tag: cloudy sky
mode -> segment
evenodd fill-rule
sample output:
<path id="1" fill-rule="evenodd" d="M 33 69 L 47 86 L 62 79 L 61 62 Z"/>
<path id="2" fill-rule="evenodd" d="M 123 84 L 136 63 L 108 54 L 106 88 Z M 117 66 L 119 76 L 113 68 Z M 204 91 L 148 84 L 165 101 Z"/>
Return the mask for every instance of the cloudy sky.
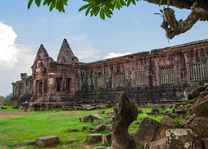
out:
<path id="1" fill-rule="evenodd" d="M 84 3 L 80 0 L 71 0 L 65 14 L 61 14 L 56 11 L 51 12 L 45 7 L 38 8 L 34 6 L 29 10 L 27 10 L 27 4 L 28 0 L 0 0 L 1 5 L 0 6 L 0 95 L 6 95 L 12 92 L 11 86 L 11 82 L 18 80 L 21 72 L 26 72 L 31 75 L 31 66 L 34 60 L 35 55 L 41 43 L 43 43 L 50 56 L 52 56 L 55 60 L 63 39 L 66 37 L 76 56 L 83 62 L 88 62 L 110 57 L 158 48 L 207 38 L 208 32 L 207 22 L 198 22 L 193 28 L 185 34 L 178 36 L 169 42 L 166 38 L 164 32 L 160 26 L 162 19 L 154 13 L 159 11 L 159 6 L 140 1 L 138 5 L 125 8 L 120 11 L 115 12 L 113 17 L 104 21 L 95 17 L 85 17 L 84 12 L 78 12 L 78 10 Z M 189 11 L 185 10 L 179 10 L 175 12 L 179 19 L 185 18 L 188 15 Z"/>

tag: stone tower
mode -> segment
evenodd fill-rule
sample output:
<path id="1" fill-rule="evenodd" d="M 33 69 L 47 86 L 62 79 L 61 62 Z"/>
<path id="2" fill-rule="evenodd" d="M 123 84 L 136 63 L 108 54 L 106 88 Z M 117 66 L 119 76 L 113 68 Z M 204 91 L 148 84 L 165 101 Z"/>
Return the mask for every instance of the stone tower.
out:
<path id="1" fill-rule="evenodd" d="M 43 45 L 44 44 L 41 44 L 37 53 L 37 57 L 38 56 L 42 57 L 40 58 L 49 57 L 48 53 Z"/>
<path id="2" fill-rule="evenodd" d="M 66 39 L 64 39 L 60 50 L 57 58 L 57 62 L 63 64 L 67 64 L 71 65 L 72 64 L 79 63 L 79 61 L 77 57 L 75 57 Z"/>
<path id="3" fill-rule="evenodd" d="M 48 66 L 50 62 L 54 61 L 53 60 L 50 56 L 49 58 L 49 55 L 44 46 L 41 44 L 38 50 L 36 57 L 32 66 L 33 73 L 39 71 L 44 72 Z"/>

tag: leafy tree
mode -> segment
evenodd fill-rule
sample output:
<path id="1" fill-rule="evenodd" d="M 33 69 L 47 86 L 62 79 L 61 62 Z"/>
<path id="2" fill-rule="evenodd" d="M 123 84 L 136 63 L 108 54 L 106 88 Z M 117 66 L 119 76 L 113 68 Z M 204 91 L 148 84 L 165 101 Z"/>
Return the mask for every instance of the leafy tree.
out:
<path id="1" fill-rule="evenodd" d="M 167 38 L 171 39 L 178 35 L 187 31 L 190 30 L 197 21 L 208 21 L 208 0 L 143 0 L 146 1 L 146 2 L 156 4 L 161 6 L 160 13 L 155 13 L 160 15 L 164 18 L 163 19 L 161 26 L 166 32 L 166 34 Z M 82 0 L 87 3 L 79 9 L 79 11 L 83 11 L 84 10 L 86 15 L 95 16 L 100 16 L 100 18 L 104 20 L 106 17 L 111 18 L 113 14 L 113 11 L 117 9 L 119 10 L 124 7 L 127 7 L 131 5 L 135 5 L 137 4 L 139 0 Z M 50 9 L 51 12 L 54 8 L 56 9 L 60 12 L 65 12 L 65 6 L 67 6 L 69 2 L 69 0 L 33 0 L 29 0 L 28 4 L 28 8 L 30 8 L 33 2 L 34 1 L 38 7 L 42 4 L 48 6 Z M 190 13 L 185 20 L 177 20 L 175 16 L 174 11 L 170 6 L 181 9 L 186 9 L 191 11 Z"/>
<path id="2" fill-rule="evenodd" d="M 11 92 L 10 94 L 5 96 L 6 101 L 7 100 L 10 100 L 13 96 L 13 94 Z"/>

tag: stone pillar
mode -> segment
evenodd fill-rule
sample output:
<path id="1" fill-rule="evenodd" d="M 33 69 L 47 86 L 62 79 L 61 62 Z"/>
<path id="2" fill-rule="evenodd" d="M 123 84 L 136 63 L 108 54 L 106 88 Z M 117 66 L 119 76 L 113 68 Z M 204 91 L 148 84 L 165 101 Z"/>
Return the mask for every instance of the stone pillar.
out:
<path id="1" fill-rule="evenodd" d="M 37 98 L 37 80 L 34 80 L 33 83 L 34 98 L 32 99 L 36 100 Z"/>
<path id="2" fill-rule="evenodd" d="M 50 95 L 56 92 L 56 85 L 55 78 L 49 78 L 48 81 L 48 94 L 50 94 Z"/>

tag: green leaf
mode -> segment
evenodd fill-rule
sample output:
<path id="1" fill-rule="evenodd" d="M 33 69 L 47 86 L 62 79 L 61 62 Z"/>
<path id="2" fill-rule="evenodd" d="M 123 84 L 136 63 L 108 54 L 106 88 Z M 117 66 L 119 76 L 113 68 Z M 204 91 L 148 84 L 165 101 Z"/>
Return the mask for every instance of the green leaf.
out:
<path id="1" fill-rule="evenodd" d="M 33 0 L 29 0 L 28 4 L 28 8 L 29 10 L 32 4 Z"/>
<path id="2" fill-rule="evenodd" d="M 85 13 L 86 17 L 89 13 L 91 9 L 91 6 L 89 6 L 86 11 Z"/>
<path id="3" fill-rule="evenodd" d="M 79 9 L 79 12 L 85 10 L 83 9 L 87 9 L 90 5 L 91 4 L 87 4 L 83 6 Z"/>
<path id="4" fill-rule="evenodd" d="M 131 0 L 128 0 L 127 3 L 127 7 L 130 6 L 131 2 Z"/>
<path id="5" fill-rule="evenodd" d="M 53 10 L 55 6 L 55 2 L 53 1 L 50 5 L 50 11 L 52 11 Z"/>
<path id="6" fill-rule="evenodd" d="M 54 0 L 44 0 L 43 5 L 45 5 L 49 6 L 52 2 Z"/>
<path id="7" fill-rule="evenodd" d="M 104 20 L 105 20 L 105 14 L 102 8 L 100 12 L 100 18 Z"/>
<path id="8" fill-rule="evenodd" d="M 98 7 L 96 7 L 93 12 L 94 16 L 97 16 L 100 10 L 100 8 Z"/>
<path id="9" fill-rule="evenodd" d="M 60 12 L 64 11 L 63 10 L 63 4 L 61 0 L 60 0 L 58 1 L 57 1 L 56 5 L 56 9 Z"/>
<path id="10" fill-rule="evenodd" d="M 35 0 L 36 5 L 39 7 L 41 3 L 41 0 Z"/>
<path id="11" fill-rule="evenodd" d="M 103 8 L 106 16 L 110 18 L 111 18 L 112 14 L 113 14 L 111 10 L 107 7 L 105 7 Z"/>

